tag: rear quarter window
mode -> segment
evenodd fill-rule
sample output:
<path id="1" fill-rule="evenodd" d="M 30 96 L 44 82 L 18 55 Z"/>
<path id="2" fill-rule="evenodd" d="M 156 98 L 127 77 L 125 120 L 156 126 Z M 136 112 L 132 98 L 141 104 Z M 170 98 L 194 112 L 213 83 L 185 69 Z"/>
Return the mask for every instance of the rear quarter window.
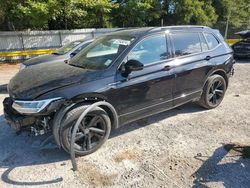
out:
<path id="1" fill-rule="evenodd" d="M 205 38 L 203 34 L 201 32 L 200 34 L 200 38 L 201 42 L 202 50 L 205 51 L 209 50 L 209 48 Z"/>
<path id="2" fill-rule="evenodd" d="M 199 33 L 193 32 L 189 32 L 185 33 L 182 32 L 178 33 L 172 33 L 171 36 L 175 51 L 175 55 L 176 57 L 193 54 L 196 53 L 202 52 L 200 38 Z"/>
<path id="3" fill-rule="evenodd" d="M 206 38 L 208 43 L 209 49 L 212 49 L 218 46 L 219 45 L 219 41 L 217 40 L 213 34 L 209 33 L 204 33 L 205 37 Z"/>

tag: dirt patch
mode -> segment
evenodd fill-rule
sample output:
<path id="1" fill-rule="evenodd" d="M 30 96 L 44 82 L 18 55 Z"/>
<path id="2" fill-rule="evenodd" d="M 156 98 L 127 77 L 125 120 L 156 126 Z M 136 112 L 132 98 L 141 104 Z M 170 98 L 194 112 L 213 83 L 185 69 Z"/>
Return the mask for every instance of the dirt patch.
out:
<path id="1" fill-rule="evenodd" d="M 19 63 L 10 63 L 12 64 L 8 63 L 1 63 L 0 61 L 0 70 L 4 70 L 3 69 L 7 71 L 10 69 L 10 70 L 14 69 L 18 69 L 20 65 Z"/>
<path id="2" fill-rule="evenodd" d="M 6 83 L 7 85 L 9 81 L 19 70 L 19 66 L 21 65 L 17 64 L 7 64 L 3 63 L 5 64 L 0 63 L 0 90 L 2 90 L 1 86 L 2 87 L 6 87 Z"/>
<path id="3" fill-rule="evenodd" d="M 117 176 L 117 174 L 108 174 L 105 172 L 101 172 L 101 169 L 97 167 L 93 164 L 89 163 L 84 163 L 86 164 L 79 165 L 79 177 L 81 180 L 82 182 L 83 180 L 85 184 L 87 179 L 87 181 L 88 185 L 95 186 L 110 186 L 114 184 L 114 181 Z"/>
<path id="4" fill-rule="evenodd" d="M 212 110 L 204 110 L 195 104 L 190 103 L 172 110 L 150 117 L 143 121 L 129 124 L 117 130 L 98 151 L 90 155 L 77 158 L 79 172 L 73 172 L 69 155 L 54 145 L 43 146 L 44 139 L 23 134 L 17 136 L 13 130 L 5 123 L 2 104 L 0 108 L 0 187 L 15 187 L 19 185 L 26 187 L 33 185 L 40 187 L 72 187 L 76 188 L 89 187 L 175 187 L 179 188 L 194 187 L 239 187 L 248 188 L 250 183 L 250 115 L 250 61 L 242 61 L 235 64 L 235 74 L 230 80 L 228 89 L 224 99 L 220 106 Z M 14 65 L 0 70 L 0 85 L 5 86 L 11 77 L 18 71 L 18 67 L 11 69 Z M 7 95 L 0 92 L 0 104 Z M 50 181 L 55 180 L 62 177 L 62 181 Z"/>
<path id="5" fill-rule="evenodd" d="M 122 162 L 124 160 L 138 160 L 140 159 L 142 155 L 141 151 L 137 150 L 139 149 L 133 148 L 135 149 L 128 149 L 119 153 L 114 156 L 114 161 L 118 163 Z"/>

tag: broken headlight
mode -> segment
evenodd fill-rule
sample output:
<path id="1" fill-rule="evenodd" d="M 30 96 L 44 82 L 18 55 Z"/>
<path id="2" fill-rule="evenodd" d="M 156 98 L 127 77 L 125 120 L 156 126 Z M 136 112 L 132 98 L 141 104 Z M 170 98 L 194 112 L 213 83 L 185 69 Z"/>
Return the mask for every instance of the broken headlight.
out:
<path id="1" fill-rule="evenodd" d="M 30 101 L 15 100 L 12 105 L 13 108 L 17 111 L 22 114 L 33 114 L 38 113 L 45 109 L 49 104 L 55 101 L 62 99 L 63 98 L 59 97 L 57 98 L 53 98 L 44 100 Z"/>

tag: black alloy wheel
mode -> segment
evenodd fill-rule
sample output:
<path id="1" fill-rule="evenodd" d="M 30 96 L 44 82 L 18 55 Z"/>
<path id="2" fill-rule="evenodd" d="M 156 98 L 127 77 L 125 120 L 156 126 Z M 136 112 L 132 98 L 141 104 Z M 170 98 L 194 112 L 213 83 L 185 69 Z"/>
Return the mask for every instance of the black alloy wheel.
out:
<path id="1" fill-rule="evenodd" d="M 218 105 L 216 104 L 220 103 L 224 96 L 225 91 L 225 87 L 224 83 L 220 80 L 215 80 L 211 86 L 210 85 L 208 96 L 207 94 L 208 99 L 207 99 L 210 104 L 211 102 L 211 105 Z"/>
<path id="2" fill-rule="evenodd" d="M 111 123 L 108 114 L 102 109 L 98 107 L 96 107 L 93 111 L 89 112 L 82 121 L 77 131 L 75 139 L 75 143 L 74 147 L 75 149 L 76 155 L 81 156 L 87 155 L 94 152 L 104 144 L 104 143 L 108 138 L 110 134 L 111 128 Z M 70 152 L 70 143 L 73 130 L 73 126 L 74 126 L 77 120 L 85 108 L 81 107 L 77 107 L 66 114 L 65 122 L 61 137 L 62 142 L 61 140 L 62 145 L 65 150 L 65 151 Z"/>
<path id="3" fill-rule="evenodd" d="M 225 79 L 220 75 L 216 74 L 209 77 L 205 85 L 200 99 L 198 102 L 199 105 L 207 109 L 211 109 L 217 107 L 222 101 L 224 97 L 227 87 Z"/>
<path id="4" fill-rule="evenodd" d="M 93 116 L 89 115 L 86 117 L 85 117 L 79 126 L 75 139 L 75 147 L 77 150 L 86 151 L 90 150 L 94 148 L 99 145 L 104 138 L 105 136 L 106 129 L 106 125 L 105 121 L 101 116 L 97 115 Z M 70 140 L 73 128 L 72 130 L 72 127 L 70 132 L 68 132 L 68 139 Z"/>

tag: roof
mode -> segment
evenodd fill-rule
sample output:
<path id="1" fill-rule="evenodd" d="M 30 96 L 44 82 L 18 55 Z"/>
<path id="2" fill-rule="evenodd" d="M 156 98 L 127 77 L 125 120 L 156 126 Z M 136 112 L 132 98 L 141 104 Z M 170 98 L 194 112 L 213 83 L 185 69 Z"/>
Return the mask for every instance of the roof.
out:
<path id="1" fill-rule="evenodd" d="M 117 31 L 110 33 L 113 35 L 125 35 L 134 36 L 136 37 L 145 35 L 149 33 L 153 33 L 162 31 L 171 30 L 184 30 L 188 29 L 197 30 L 210 29 L 210 28 L 205 26 L 189 25 L 180 25 L 178 26 L 173 26 L 155 27 L 148 27 L 127 29 Z"/>
<path id="2" fill-rule="evenodd" d="M 154 28 L 155 27 L 144 27 L 142 28 L 131 28 L 130 30 L 130 28 L 122 30 L 117 31 L 110 33 L 113 35 L 121 35 L 136 36 L 134 37 L 140 36 L 146 33 Z"/>

